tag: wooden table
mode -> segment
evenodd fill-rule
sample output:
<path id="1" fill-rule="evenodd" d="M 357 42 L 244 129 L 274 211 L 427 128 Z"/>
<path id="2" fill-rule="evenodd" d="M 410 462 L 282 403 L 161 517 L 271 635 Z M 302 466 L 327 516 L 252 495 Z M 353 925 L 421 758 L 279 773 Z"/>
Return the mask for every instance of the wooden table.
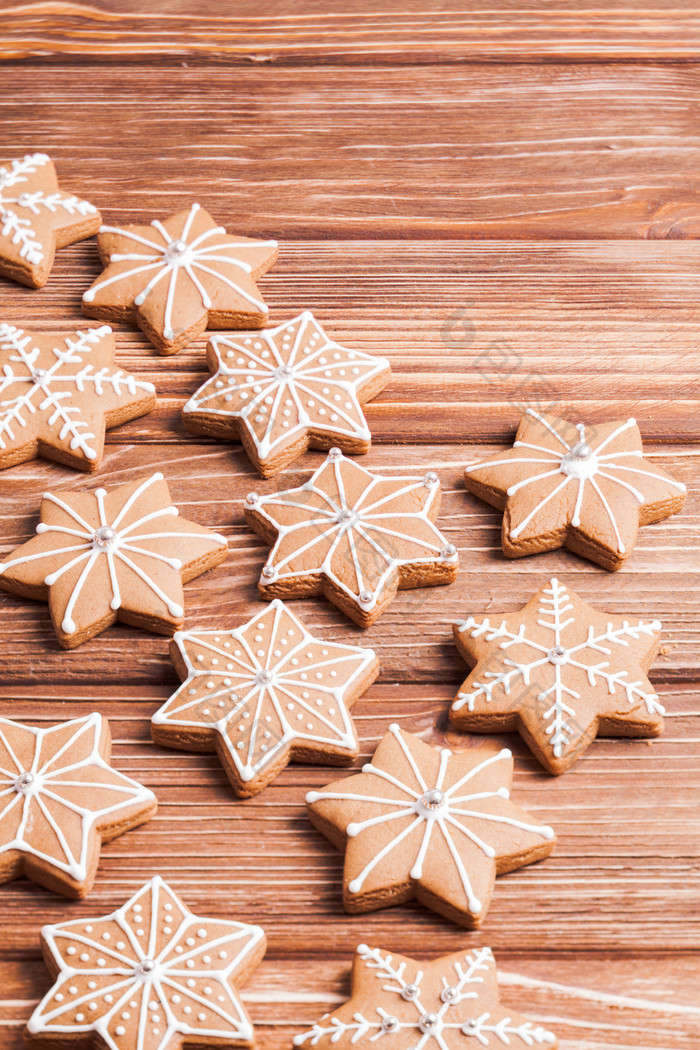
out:
<path id="1" fill-rule="evenodd" d="M 465 670 L 451 642 L 449 623 L 467 612 L 517 608 L 553 573 L 601 608 L 662 619 L 665 643 L 651 676 L 668 709 L 665 734 L 655 741 L 598 741 L 567 776 L 549 778 L 515 737 L 502 738 L 516 753 L 515 797 L 560 834 L 553 858 L 500 879 L 484 930 L 471 934 L 414 905 L 351 918 L 340 909 L 341 858 L 305 819 L 303 793 L 336 775 L 321 767 L 292 766 L 256 800 L 236 801 L 214 757 L 168 751 L 150 743 L 149 717 L 177 685 L 165 639 L 120 626 L 71 653 L 58 649 L 45 606 L 0 595 L 0 714 L 43 723 L 100 710 L 112 721 L 116 765 L 158 792 L 159 817 L 105 848 L 96 887 L 86 903 L 73 904 L 20 880 L 0 890 L 0 1047 L 17 1050 L 29 1011 L 49 984 L 38 947 L 41 924 L 111 911 L 153 874 L 162 873 L 193 908 L 260 923 L 268 929 L 269 953 L 245 992 L 263 1050 L 290 1046 L 291 1035 L 347 996 L 350 956 L 360 940 L 420 957 L 489 944 L 500 962 L 503 1001 L 557 1030 L 563 1049 L 697 1050 L 700 1043 L 700 849 L 699 411 L 700 165 L 700 14 L 695 0 L 480 4 L 408 0 L 373 3 L 141 0 L 25 4 L 1 0 L 0 50 L 4 63 L 0 110 L 3 156 L 40 149 L 53 155 L 64 183 L 98 204 L 109 222 L 148 221 L 197 200 L 233 232 L 279 238 L 280 262 L 261 282 L 275 324 L 311 307 L 341 344 L 388 354 L 394 369 L 393 382 L 366 412 L 376 440 L 365 464 L 385 471 L 436 469 L 445 487 L 441 526 L 460 551 L 461 576 L 449 587 L 403 594 L 365 635 L 322 599 L 294 604 L 312 630 L 377 648 L 382 676 L 355 708 L 365 761 L 392 719 L 434 743 L 470 744 L 449 726 L 446 711 Z M 652 458 L 689 484 L 683 515 L 644 530 L 629 565 L 615 576 L 562 552 L 507 563 L 499 553 L 499 515 L 464 493 L 462 465 L 509 442 L 523 404 L 535 403 L 592 421 L 636 415 Z M 118 483 L 151 466 L 163 469 L 184 513 L 227 534 L 232 550 L 226 563 L 187 587 L 188 627 L 236 626 L 261 607 L 255 584 L 266 551 L 242 520 L 241 499 L 251 487 L 265 492 L 303 480 L 322 458 L 309 453 L 275 481 L 260 483 L 239 447 L 187 437 L 179 407 L 203 379 L 204 336 L 174 358 L 161 358 L 140 334 L 124 327 L 117 335 L 120 362 L 158 385 L 159 403 L 153 414 L 110 433 L 102 469 L 95 480 L 45 462 L 16 467 L 0 476 L 0 548 L 4 554 L 32 534 L 42 490 Z M 93 240 L 62 251 L 45 291 L 0 284 L 1 319 L 40 330 L 68 330 L 81 325 L 80 295 L 100 269 Z"/>

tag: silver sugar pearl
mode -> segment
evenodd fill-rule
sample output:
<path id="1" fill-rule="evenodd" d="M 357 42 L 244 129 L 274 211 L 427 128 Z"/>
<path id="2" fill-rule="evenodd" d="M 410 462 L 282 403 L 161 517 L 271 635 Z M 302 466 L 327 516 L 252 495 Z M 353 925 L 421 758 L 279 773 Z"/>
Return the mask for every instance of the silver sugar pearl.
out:
<path id="1" fill-rule="evenodd" d="M 462 1025 L 462 1033 L 468 1035 L 472 1035 L 477 1028 L 477 1021 L 473 1019 L 470 1019 Z"/>
<path id="2" fill-rule="evenodd" d="M 406 1000 L 410 1000 L 414 999 L 418 996 L 419 992 L 419 987 L 415 984 L 410 983 L 402 988 L 401 993 L 402 997 Z"/>
<path id="3" fill-rule="evenodd" d="M 255 492 L 250 492 L 245 499 L 245 504 L 248 506 L 252 506 L 256 504 L 259 499 L 259 495 Z"/>
<path id="4" fill-rule="evenodd" d="M 106 548 L 112 545 L 117 537 L 117 533 L 111 526 L 100 526 L 95 532 L 93 537 L 95 545 L 101 548 Z"/>
<path id="5" fill-rule="evenodd" d="M 176 259 L 182 257 L 187 250 L 188 246 L 186 242 L 180 238 L 169 243 L 164 254 L 169 259 Z"/>
<path id="6" fill-rule="evenodd" d="M 136 966 L 136 973 L 142 975 L 147 975 L 152 973 L 156 969 L 156 965 L 155 961 L 149 958 L 145 958 Z"/>
<path id="7" fill-rule="evenodd" d="M 382 1019 L 381 1025 L 383 1030 L 389 1032 L 396 1030 L 399 1024 L 398 1020 L 395 1016 L 391 1015 L 385 1015 Z"/>
<path id="8" fill-rule="evenodd" d="M 35 779 L 34 774 L 30 772 L 23 772 L 15 781 L 15 789 L 21 792 L 25 791 L 31 787 Z"/>
<path id="9" fill-rule="evenodd" d="M 442 557 L 447 558 L 452 558 L 457 554 L 457 550 L 456 546 L 450 543 L 443 548 L 441 552 Z"/>
<path id="10" fill-rule="evenodd" d="M 336 447 L 332 447 L 328 453 L 329 458 L 337 459 L 342 457 L 342 450 Z"/>
<path id="11" fill-rule="evenodd" d="M 452 986 L 450 986 L 443 989 L 441 993 L 441 1000 L 446 1003 L 453 1002 L 458 998 L 459 994 L 459 990 Z"/>
<path id="12" fill-rule="evenodd" d="M 590 457 L 592 450 L 590 446 L 585 442 L 578 442 L 573 446 L 568 454 L 569 458 L 584 460 Z"/>
<path id="13" fill-rule="evenodd" d="M 276 373 L 278 377 L 285 378 L 291 376 L 293 373 L 293 369 L 291 365 L 287 364 L 283 364 L 276 369 Z"/>
<path id="14" fill-rule="evenodd" d="M 273 673 L 269 670 L 266 669 L 261 671 L 256 674 L 255 679 L 258 684 L 266 685 L 270 683 L 273 679 Z"/>
<path id="15" fill-rule="evenodd" d="M 338 512 L 335 519 L 337 523 L 345 523 L 351 521 L 353 517 L 353 512 L 347 508 L 344 508 Z"/>
<path id="16" fill-rule="evenodd" d="M 262 570 L 261 575 L 266 579 L 271 579 L 276 575 L 276 571 L 274 567 L 270 566 L 264 566 Z"/>
<path id="17" fill-rule="evenodd" d="M 359 595 L 359 601 L 363 604 L 369 604 L 373 602 L 374 596 L 372 592 L 368 590 L 362 590 Z"/>
<path id="18" fill-rule="evenodd" d="M 437 1014 L 432 1012 L 427 1012 L 422 1015 L 419 1020 L 419 1027 L 424 1034 L 433 1030 L 436 1028 L 439 1022 L 439 1018 Z"/>
<path id="19" fill-rule="evenodd" d="M 32 376 L 35 381 L 40 382 L 47 377 L 47 370 L 42 368 L 37 368 L 32 370 Z"/>
<path id="20" fill-rule="evenodd" d="M 443 792 L 435 788 L 426 792 L 420 799 L 421 805 L 425 808 L 431 810 L 436 810 L 440 808 L 444 805 L 446 798 Z"/>
<path id="21" fill-rule="evenodd" d="M 430 487 L 435 484 L 439 480 L 436 471 L 429 471 L 424 475 L 423 482 L 426 487 Z"/>

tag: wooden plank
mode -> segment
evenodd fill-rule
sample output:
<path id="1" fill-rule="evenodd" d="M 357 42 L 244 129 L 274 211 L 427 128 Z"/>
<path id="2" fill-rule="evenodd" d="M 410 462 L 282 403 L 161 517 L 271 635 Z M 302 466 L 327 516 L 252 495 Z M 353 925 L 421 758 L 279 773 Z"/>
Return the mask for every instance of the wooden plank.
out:
<path id="1" fill-rule="evenodd" d="M 700 492 L 696 451 L 683 445 L 654 449 L 650 456 L 690 486 L 687 508 L 681 515 L 642 530 L 634 553 L 622 571 L 613 575 L 565 551 L 510 561 L 500 554 L 500 514 L 464 492 L 462 466 L 476 456 L 496 451 L 494 445 L 476 449 L 457 446 L 379 446 L 361 461 L 371 469 L 392 474 L 439 471 L 444 489 L 439 525 L 459 550 L 463 568 L 453 585 L 400 593 L 380 620 L 365 632 L 352 625 L 329 603 L 318 599 L 294 603 L 316 628 L 330 630 L 335 637 L 354 637 L 377 648 L 385 675 L 403 681 L 458 683 L 463 667 L 450 642 L 452 620 L 471 612 L 497 607 L 514 608 L 525 603 L 548 575 L 557 575 L 593 604 L 617 613 L 632 612 L 665 623 L 665 653 L 655 666 L 654 679 L 661 683 L 700 677 L 700 598 L 697 587 L 697 509 Z M 212 630 L 222 619 L 239 621 L 259 608 L 256 584 L 268 547 L 246 526 L 241 503 L 250 489 L 264 493 L 302 483 L 323 459 L 322 453 L 310 453 L 279 478 L 263 481 L 255 476 L 239 446 L 204 446 L 191 440 L 182 446 L 164 445 L 109 446 L 99 477 L 91 479 L 53 464 L 37 462 L 12 469 L 1 478 L 0 533 L 3 555 L 32 535 L 37 521 L 38 494 L 49 485 L 56 491 L 122 483 L 161 468 L 170 483 L 174 501 L 188 517 L 216 528 L 229 538 L 231 553 L 225 563 L 186 586 L 186 624 Z M 117 683 L 127 674 L 133 681 L 161 680 L 168 667 L 166 640 L 125 626 L 114 627 L 104 636 L 67 653 L 58 647 L 45 604 L 31 602 L 0 591 L 3 631 L 0 640 L 0 677 L 17 685 L 52 681 L 81 681 L 94 674 L 104 683 Z"/>
<path id="2" fill-rule="evenodd" d="M 5 80 L 0 107 L 7 150 L 13 153 L 41 148 L 55 156 L 62 179 L 101 206 L 110 221 L 145 220 L 196 199 L 232 228 L 281 239 L 346 238 L 696 238 L 700 227 L 700 150 L 696 134 L 700 74 L 694 65 L 474 66 L 403 68 L 243 68 L 229 74 L 221 66 L 100 66 L 16 66 Z M 431 252 L 422 251 L 428 269 Z"/>
<path id="3" fill-rule="evenodd" d="M 174 3 L 99 0 L 90 4 L 63 2 L 18 3 L 14 0 L 2 0 L 4 31 L 2 54 L 8 59 L 46 57 L 114 59 L 220 57 L 231 63 L 348 63 L 371 59 L 373 63 L 460 63 L 465 61 L 586 60 L 696 58 L 700 50 L 700 23 L 697 7 L 691 0 L 665 0 L 656 3 L 609 0 L 605 7 L 581 0 L 557 8 L 541 0 L 525 0 L 516 6 L 497 1 L 485 5 L 466 2 L 426 3 L 419 0 L 384 0 L 379 11 L 370 3 L 351 0 L 338 9 L 321 0 L 312 0 L 303 5 L 274 3 L 263 12 L 253 0 L 225 0 L 216 4 L 216 14 L 205 13 L 194 0 L 180 0 Z"/>

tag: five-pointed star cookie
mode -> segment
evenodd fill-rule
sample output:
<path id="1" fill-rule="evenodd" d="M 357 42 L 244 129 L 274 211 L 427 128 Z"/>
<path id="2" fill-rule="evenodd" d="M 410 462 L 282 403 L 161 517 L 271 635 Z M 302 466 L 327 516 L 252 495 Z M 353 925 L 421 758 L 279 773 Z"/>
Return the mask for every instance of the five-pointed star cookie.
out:
<path id="1" fill-rule="evenodd" d="M 26 285 L 37 288 L 44 286 L 49 278 L 56 250 L 92 235 L 98 230 L 101 222 L 100 213 L 92 204 L 59 190 L 55 168 L 49 157 L 37 152 L 12 161 L 6 166 L 0 167 L 0 274 Z"/>
<path id="2" fill-rule="evenodd" d="M 496 508 L 504 510 L 501 539 L 505 556 L 518 557 L 564 546 L 610 570 L 618 570 L 634 548 L 639 526 L 662 520 L 680 511 L 685 500 L 686 486 L 672 479 L 663 469 L 643 457 L 641 435 L 634 419 L 587 427 L 528 409 L 520 421 L 513 449 L 466 467 L 465 482 L 468 490 Z"/>
<path id="3" fill-rule="evenodd" d="M 391 371 L 388 360 L 344 348 L 329 338 L 308 310 L 298 317 L 274 329 L 239 338 L 220 336 L 211 339 L 207 348 L 207 364 L 214 375 L 188 400 L 183 409 L 184 424 L 191 432 L 241 440 L 250 459 L 265 478 L 276 474 L 310 447 L 326 449 L 335 444 L 345 453 L 367 453 L 372 439 L 361 406 L 378 394 L 389 382 Z"/>
<path id="4" fill-rule="evenodd" d="M 64 648 L 73 648 L 119 621 L 160 633 L 171 634 L 183 624 L 183 585 L 223 560 L 227 551 L 226 538 L 179 515 L 162 474 L 156 473 L 142 482 L 136 482 L 106 491 L 45 493 L 41 505 L 41 519 L 36 536 L 15 550 L 0 566 L 0 587 L 25 597 L 47 601 L 59 641 Z"/>
<path id="5" fill-rule="evenodd" d="M 115 338 L 108 326 L 68 335 L 35 333 L 0 323 L 0 469 L 32 459 L 39 455 L 82 470 L 93 471 L 99 466 L 104 448 L 105 430 L 149 412 L 156 403 L 154 386 L 114 367 Z"/>
<path id="6" fill-rule="evenodd" d="M 184 347 L 207 328 L 259 328 L 267 321 L 268 308 L 262 300 L 255 280 L 273 265 L 278 255 L 278 243 L 228 235 L 205 210 L 194 203 L 189 210 L 172 215 L 162 222 L 155 220 L 150 226 L 100 227 L 97 246 L 106 270 L 83 295 L 83 311 L 87 316 L 107 320 L 135 322 L 162 354 L 172 354 Z"/>
<path id="7" fill-rule="evenodd" d="M 557 1047 L 557 1040 L 553 1033 L 500 1005 L 495 961 L 489 947 L 460 952 L 425 963 L 360 944 L 352 968 L 352 998 L 332 1013 L 324 1015 L 310 1030 L 294 1037 L 295 1046 L 319 1046 L 325 1050 L 367 1050 L 377 1044 L 417 1050 L 476 1050 L 480 1047 L 507 1046 L 513 1049 L 537 1046 Z"/>
<path id="8" fill-rule="evenodd" d="M 373 650 L 329 642 L 314 637 L 280 600 L 275 601 L 242 627 L 229 631 L 178 633 L 171 644 L 171 655 L 184 684 L 151 719 L 154 741 L 187 750 L 216 750 L 235 791 L 244 798 L 259 793 L 291 759 L 334 765 L 348 763 L 360 753 L 356 732 L 348 711 L 356 699 L 368 688 L 378 674 L 379 662 Z"/>
<path id="9" fill-rule="evenodd" d="M 42 944 L 45 960 L 55 982 L 32 1015 L 25 1031 L 25 1044 L 37 1050 L 74 1044 L 108 1050 L 177 1050 L 184 1045 L 252 1047 L 254 1040 L 253 1029 L 236 991 L 259 963 L 265 951 L 265 936 L 261 927 L 217 918 L 204 918 L 192 913 L 160 877 L 155 877 L 113 914 L 92 919 L 80 919 L 42 928 Z"/>
<path id="10" fill-rule="evenodd" d="M 375 621 L 399 589 L 448 583 L 455 579 L 458 567 L 457 552 L 433 524 L 439 510 L 440 486 L 437 474 L 431 471 L 420 477 L 384 477 L 371 473 L 332 448 L 325 462 L 303 486 L 265 497 L 251 492 L 243 506 L 247 522 L 273 547 L 260 578 L 259 589 L 262 597 L 296 597 L 323 594 L 363 628 Z"/>
<path id="11" fill-rule="evenodd" d="M 662 733 L 664 710 L 646 674 L 659 648 L 661 624 L 598 612 L 553 577 L 519 612 L 468 618 L 453 625 L 456 643 L 465 660 L 475 667 L 457 694 L 450 713 L 453 723 L 463 729 L 482 732 L 517 730 L 544 767 L 554 774 L 562 774 L 575 763 L 597 735 L 632 737 L 653 737 Z"/>
<path id="12" fill-rule="evenodd" d="M 97 713 L 43 730 L 0 718 L 0 882 L 24 875 L 50 889 L 70 897 L 81 898 L 92 888 L 99 861 L 101 844 L 147 821 L 157 809 L 154 793 L 110 767 L 111 739 L 108 722 Z"/>
<path id="13" fill-rule="evenodd" d="M 392 724 L 363 772 L 306 794 L 310 820 L 340 849 L 347 838 L 343 890 L 344 907 L 350 913 L 365 912 L 414 899 L 465 927 L 479 926 L 486 914 L 497 876 L 550 855 L 555 843 L 552 828 L 534 822 L 525 811 L 509 800 L 513 763 L 511 751 L 488 752 L 481 749 L 459 753 L 434 748 Z"/>

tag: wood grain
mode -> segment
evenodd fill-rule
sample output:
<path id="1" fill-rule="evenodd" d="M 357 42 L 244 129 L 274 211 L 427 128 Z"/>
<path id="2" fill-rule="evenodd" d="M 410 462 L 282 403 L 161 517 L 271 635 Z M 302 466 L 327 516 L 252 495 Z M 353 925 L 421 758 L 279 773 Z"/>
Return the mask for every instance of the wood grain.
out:
<path id="1" fill-rule="evenodd" d="M 389 473 L 437 469 L 445 489 L 439 525 L 460 550 L 461 574 L 452 586 L 402 593 L 369 631 L 361 632 L 324 600 L 296 602 L 293 608 L 314 632 L 375 647 L 382 676 L 354 708 L 365 760 L 392 719 L 436 744 L 480 748 L 506 743 L 516 752 L 515 799 L 559 832 L 551 859 L 501 878 L 483 931 L 471 934 L 414 905 L 352 918 L 341 911 L 341 856 L 307 823 L 303 794 L 337 776 L 322 767 L 291 766 L 258 799 L 237 801 L 215 758 L 154 747 L 148 719 L 178 685 L 164 638 L 119 626 L 71 653 L 58 649 L 45 606 L 0 592 L 0 714 L 42 724 L 99 710 L 111 719 L 116 767 L 152 786 L 161 801 L 157 819 L 106 846 L 90 900 L 73 904 L 20 880 L 0 888 L 0 1050 L 19 1050 L 23 1024 L 48 983 L 37 942 L 41 924 L 114 909 L 153 873 L 165 875 L 193 908 L 264 924 L 270 952 L 243 994 L 258 1028 L 260 1050 L 283 1050 L 296 1032 L 348 996 L 350 955 L 359 940 L 421 957 L 489 943 L 497 954 L 504 1002 L 557 1030 L 563 1050 L 696 1050 L 700 1044 L 700 840 L 699 335 L 700 146 L 698 142 L 700 17 L 695 0 L 553 4 L 538 0 L 486 4 L 384 0 L 383 4 L 225 0 L 205 11 L 197 0 L 95 0 L 94 4 L 0 2 L 0 59 L 6 61 L 0 105 L 1 154 L 44 148 L 54 156 L 64 185 L 95 201 L 109 222 L 146 221 L 197 200 L 236 233 L 279 237 L 281 260 L 260 282 L 275 324 L 309 307 L 341 343 L 391 357 L 393 381 L 367 411 L 375 442 L 364 464 Z M 599 608 L 662 619 L 665 637 L 650 675 L 668 710 L 664 735 L 653 741 L 598 740 L 566 777 L 545 775 L 517 737 L 468 737 L 450 728 L 446 710 L 466 672 L 451 640 L 450 622 L 466 613 L 517 608 L 553 573 Z M 499 515 L 464 492 L 462 466 L 508 444 L 525 402 L 592 420 L 636 415 L 651 457 L 689 485 L 684 513 L 643 531 L 630 562 L 614 576 L 563 551 L 508 563 L 499 552 Z M 261 607 L 255 583 L 267 549 L 245 524 L 240 502 L 251 488 L 264 492 L 303 480 L 323 457 L 309 453 L 276 481 L 260 481 L 239 446 L 194 439 L 181 427 L 180 405 L 205 378 L 202 337 L 175 358 L 162 359 L 139 333 L 123 326 L 117 334 L 119 362 L 158 386 L 156 411 L 109 433 L 104 463 L 95 479 L 40 461 L 0 474 L 0 557 L 32 534 L 42 490 L 112 485 L 162 468 L 184 514 L 229 536 L 228 561 L 185 587 L 187 626 L 237 626 Z M 66 331 L 84 324 L 79 297 L 100 270 L 94 241 L 61 251 L 49 286 L 39 292 L 0 283 L 0 319 L 31 328 Z"/>
<path id="2" fill-rule="evenodd" d="M 101 207 L 109 221 L 145 221 L 197 199 L 232 230 L 281 239 L 435 238 L 697 238 L 700 228 L 700 147 L 698 136 L 700 74 L 695 64 L 657 65 L 473 66 L 404 68 L 248 68 L 231 71 L 212 63 L 163 69 L 146 66 L 13 66 L 3 81 L 0 109 L 8 144 L 13 151 L 49 149 L 64 182 Z"/>
<path id="3" fill-rule="evenodd" d="M 574 0 L 565 6 L 554 6 L 543 0 L 523 0 L 516 5 L 499 0 L 487 4 L 450 0 L 440 3 L 417 0 L 383 0 L 380 8 L 364 0 L 346 0 L 341 7 L 322 0 L 308 0 L 302 5 L 278 2 L 263 9 L 253 0 L 220 0 L 212 11 L 194 0 L 97 0 L 92 4 L 54 2 L 18 3 L 14 0 L 1 0 L 5 30 L 1 54 L 10 60 L 53 57 L 131 60 L 214 56 L 229 63 L 347 63 L 370 60 L 376 64 L 450 64 L 479 61 L 539 61 L 634 59 L 696 59 L 700 50 L 700 16 L 693 0 L 662 0 L 657 3 L 610 0 L 602 7 L 587 0 Z"/>

